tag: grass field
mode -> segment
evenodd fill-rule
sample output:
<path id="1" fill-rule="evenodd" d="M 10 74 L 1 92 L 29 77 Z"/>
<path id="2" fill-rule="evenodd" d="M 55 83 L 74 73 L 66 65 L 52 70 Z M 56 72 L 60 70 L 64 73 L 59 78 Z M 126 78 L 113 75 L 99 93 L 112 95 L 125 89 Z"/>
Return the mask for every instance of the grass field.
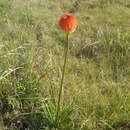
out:
<path id="1" fill-rule="evenodd" d="M 130 130 L 130 0 L 0 0 L 0 130 Z M 59 20 L 62 15 L 69 12 L 73 12 L 76 17 L 78 22 L 78 26 L 75 32 L 70 37 L 70 49 L 65 76 L 63 93 L 61 107 L 62 105 L 62 110 L 60 113 L 59 122 L 58 126 L 55 122 L 56 106 L 59 90 L 59 86 L 61 78 L 64 59 L 64 45 L 66 41 L 64 33 L 62 33 L 59 27 Z"/>

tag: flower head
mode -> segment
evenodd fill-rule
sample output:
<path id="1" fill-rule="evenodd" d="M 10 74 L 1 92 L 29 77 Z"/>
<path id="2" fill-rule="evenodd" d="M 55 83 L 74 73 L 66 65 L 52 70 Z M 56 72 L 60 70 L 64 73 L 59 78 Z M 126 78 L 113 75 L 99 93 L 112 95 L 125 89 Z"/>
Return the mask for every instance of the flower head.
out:
<path id="1" fill-rule="evenodd" d="M 70 14 L 64 14 L 61 18 L 59 22 L 60 27 L 63 32 L 69 33 L 74 32 L 77 26 L 77 21 L 74 15 Z"/>

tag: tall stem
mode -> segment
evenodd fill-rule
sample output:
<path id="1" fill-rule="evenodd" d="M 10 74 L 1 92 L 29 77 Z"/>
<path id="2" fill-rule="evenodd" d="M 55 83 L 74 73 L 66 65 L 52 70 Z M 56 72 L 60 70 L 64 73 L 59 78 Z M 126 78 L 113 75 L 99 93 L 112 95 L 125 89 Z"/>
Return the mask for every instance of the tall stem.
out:
<path id="1" fill-rule="evenodd" d="M 66 36 L 67 42 L 65 48 L 65 53 L 64 64 L 62 72 L 62 76 L 61 81 L 59 92 L 57 106 L 57 111 L 56 120 L 56 124 L 57 124 L 59 116 L 60 109 L 60 105 L 62 93 L 63 85 L 65 72 L 67 60 L 68 53 L 69 47 L 69 33 L 67 33 Z"/>

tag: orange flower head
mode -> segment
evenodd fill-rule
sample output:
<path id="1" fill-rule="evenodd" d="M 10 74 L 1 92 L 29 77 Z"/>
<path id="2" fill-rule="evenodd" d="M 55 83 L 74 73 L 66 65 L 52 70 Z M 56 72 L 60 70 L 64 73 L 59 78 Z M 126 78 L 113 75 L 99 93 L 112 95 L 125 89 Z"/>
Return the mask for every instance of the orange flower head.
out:
<path id="1" fill-rule="evenodd" d="M 74 32 L 77 26 L 77 21 L 74 15 L 70 14 L 64 14 L 61 18 L 59 22 L 60 27 L 63 32 L 69 33 Z"/>

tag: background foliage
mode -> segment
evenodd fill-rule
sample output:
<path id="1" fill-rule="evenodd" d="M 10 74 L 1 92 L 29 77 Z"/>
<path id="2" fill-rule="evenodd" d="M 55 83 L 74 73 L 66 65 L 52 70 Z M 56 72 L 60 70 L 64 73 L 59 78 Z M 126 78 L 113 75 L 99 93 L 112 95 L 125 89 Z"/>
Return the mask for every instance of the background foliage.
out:
<path id="1" fill-rule="evenodd" d="M 64 45 L 64 34 L 60 31 L 58 23 L 61 15 L 67 12 L 73 12 L 76 16 L 78 20 L 78 27 L 75 33 L 71 37 L 70 51 L 64 85 L 64 100 L 63 104 L 64 108 L 61 119 L 60 129 L 67 130 L 129 130 L 130 128 L 130 76 L 130 0 L 124 0 L 62 0 L 0 0 L 0 125 L 1 123 L 0 129 L 17 130 L 28 130 L 52 129 L 54 121 L 56 108 L 55 103 L 57 99 L 58 90 L 61 77 L 61 70 L 63 65 Z"/>

